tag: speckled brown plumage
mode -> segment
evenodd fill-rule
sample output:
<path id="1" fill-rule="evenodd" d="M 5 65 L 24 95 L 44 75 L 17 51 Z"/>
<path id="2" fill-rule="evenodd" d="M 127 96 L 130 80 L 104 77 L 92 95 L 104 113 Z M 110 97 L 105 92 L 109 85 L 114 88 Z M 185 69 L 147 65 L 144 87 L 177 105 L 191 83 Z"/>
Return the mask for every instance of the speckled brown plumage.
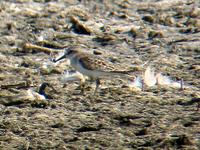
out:
<path id="1" fill-rule="evenodd" d="M 84 68 L 91 70 L 105 71 L 106 72 L 113 71 L 117 69 L 109 62 L 105 60 L 100 57 L 90 54 L 88 54 L 83 56 L 82 56 L 79 60 L 81 64 L 82 64 Z"/>

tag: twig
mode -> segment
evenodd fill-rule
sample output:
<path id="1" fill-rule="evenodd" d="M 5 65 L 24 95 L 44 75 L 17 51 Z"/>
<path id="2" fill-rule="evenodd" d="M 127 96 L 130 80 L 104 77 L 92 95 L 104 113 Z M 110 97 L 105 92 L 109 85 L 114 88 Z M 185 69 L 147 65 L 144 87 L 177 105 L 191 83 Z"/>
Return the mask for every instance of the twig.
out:
<path id="1" fill-rule="evenodd" d="M 185 88 L 183 87 L 184 83 L 183 79 L 182 77 L 180 84 L 180 90 L 183 90 Z"/>
<path id="2" fill-rule="evenodd" d="M 33 49 L 39 51 L 44 52 L 48 54 L 54 53 L 58 53 L 64 50 L 56 50 L 48 48 L 43 47 L 29 43 L 25 43 L 23 47 L 25 49 Z"/>
<path id="3" fill-rule="evenodd" d="M 141 80 L 142 86 L 142 91 L 144 91 L 144 80 L 143 79 Z"/>
<path id="4" fill-rule="evenodd" d="M 17 88 L 26 88 L 31 86 L 31 84 L 27 81 L 20 81 L 22 82 L 13 83 L 5 85 L 1 85 L 0 88 L 3 89 Z"/>

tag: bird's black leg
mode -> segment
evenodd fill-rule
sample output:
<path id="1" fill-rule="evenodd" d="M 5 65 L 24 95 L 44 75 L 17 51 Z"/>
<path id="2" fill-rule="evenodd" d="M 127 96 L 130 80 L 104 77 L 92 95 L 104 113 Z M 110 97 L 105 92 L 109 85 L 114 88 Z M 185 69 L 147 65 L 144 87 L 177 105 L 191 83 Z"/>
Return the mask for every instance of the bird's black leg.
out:
<path id="1" fill-rule="evenodd" d="M 100 79 L 96 79 L 95 83 L 96 81 L 96 87 L 94 93 L 95 96 L 96 94 L 96 93 L 100 85 Z"/>

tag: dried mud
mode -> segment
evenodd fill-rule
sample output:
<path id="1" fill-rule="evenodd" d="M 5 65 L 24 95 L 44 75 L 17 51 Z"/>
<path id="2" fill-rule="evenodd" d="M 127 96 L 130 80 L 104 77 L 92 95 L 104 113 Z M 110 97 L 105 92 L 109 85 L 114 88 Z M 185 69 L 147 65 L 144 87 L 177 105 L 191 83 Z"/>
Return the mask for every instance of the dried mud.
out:
<path id="1" fill-rule="evenodd" d="M 55 1 L 47 0 L 0 0 L 0 107 L 0 149 L 5 150 L 23 149 L 27 150 L 66 149 L 164 149 L 200 149 L 200 112 L 197 107 L 200 97 L 200 9 L 200 4 L 198 0 L 161 0 L 157 1 L 119 0 L 108 1 L 104 0 L 91 1 L 83 0 L 59 0 Z M 33 47 L 27 49 L 27 43 L 57 50 L 71 44 L 76 44 L 84 46 L 86 51 L 92 52 L 106 58 L 119 67 L 129 69 L 146 62 L 157 70 L 170 76 L 175 80 L 183 79 L 185 84 L 190 86 L 183 90 L 164 86 L 146 87 L 144 91 L 133 91 L 126 87 L 126 79 L 119 79 L 105 80 L 96 97 L 92 95 L 94 88 L 92 83 L 88 82 L 85 95 L 79 94 L 78 82 L 71 82 L 63 85 L 59 80 L 65 70 L 70 69 L 64 61 L 56 65 L 46 65 L 51 56 Z M 27 94 L 28 88 L 38 92 L 39 85 L 45 82 L 52 86 L 45 89 L 49 99 L 34 98 Z M 137 69 L 137 74 L 143 74 L 144 68 Z"/>

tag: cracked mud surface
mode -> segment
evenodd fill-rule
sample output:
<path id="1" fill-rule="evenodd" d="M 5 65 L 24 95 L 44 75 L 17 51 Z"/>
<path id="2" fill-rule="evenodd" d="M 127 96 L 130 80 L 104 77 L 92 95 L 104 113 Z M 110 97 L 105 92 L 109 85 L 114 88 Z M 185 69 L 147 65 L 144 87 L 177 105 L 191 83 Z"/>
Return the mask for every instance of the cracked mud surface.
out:
<path id="1" fill-rule="evenodd" d="M 107 1 L 101 0 L 95 1 L 79 0 L 59 0 L 55 1 L 47 0 L 1 0 L 0 5 L 0 113 L 0 149 L 5 150 L 18 150 L 75 149 L 144 149 L 200 149 L 200 110 L 196 111 L 200 96 L 200 17 L 200 5 L 198 0 L 161 0 L 157 1 L 119 0 Z M 92 52 L 106 58 L 118 67 L 129 69 L 147 62 L 158 72 L 162 72 L 176 80 L 183 79 L 185 84 L 191 87 L 183 90 L 164 86 L 146 87 L 144 91 L 131 91 L 126 85 L 128 80 L 120 78 L 104 80 L 97 96 L 92 96 L 94 89 L 93 83 L 88 82 L 85 95 L 80 95 L 79 82 L 71 82 L 64 85 L 59 80 L 65 70 L 72 70 L 65 61 L 55 64 L 46 65 L 51 56 L 35 49 L 28 49 L 23 45 L 27 43 L 54 49 L 60 49 L 70 44 L 76 44 L 84 46 L 86 51 Z M 49 83 L 54 89 L 47 87 L 46 92 L 50 99 L 43 100 L 27 96 L 27 89 L 38 91 L 39 85 L 45 82 Z M 137 70 L 137 74 L 141 74 L 145 71 L 143 67 Z"/>

